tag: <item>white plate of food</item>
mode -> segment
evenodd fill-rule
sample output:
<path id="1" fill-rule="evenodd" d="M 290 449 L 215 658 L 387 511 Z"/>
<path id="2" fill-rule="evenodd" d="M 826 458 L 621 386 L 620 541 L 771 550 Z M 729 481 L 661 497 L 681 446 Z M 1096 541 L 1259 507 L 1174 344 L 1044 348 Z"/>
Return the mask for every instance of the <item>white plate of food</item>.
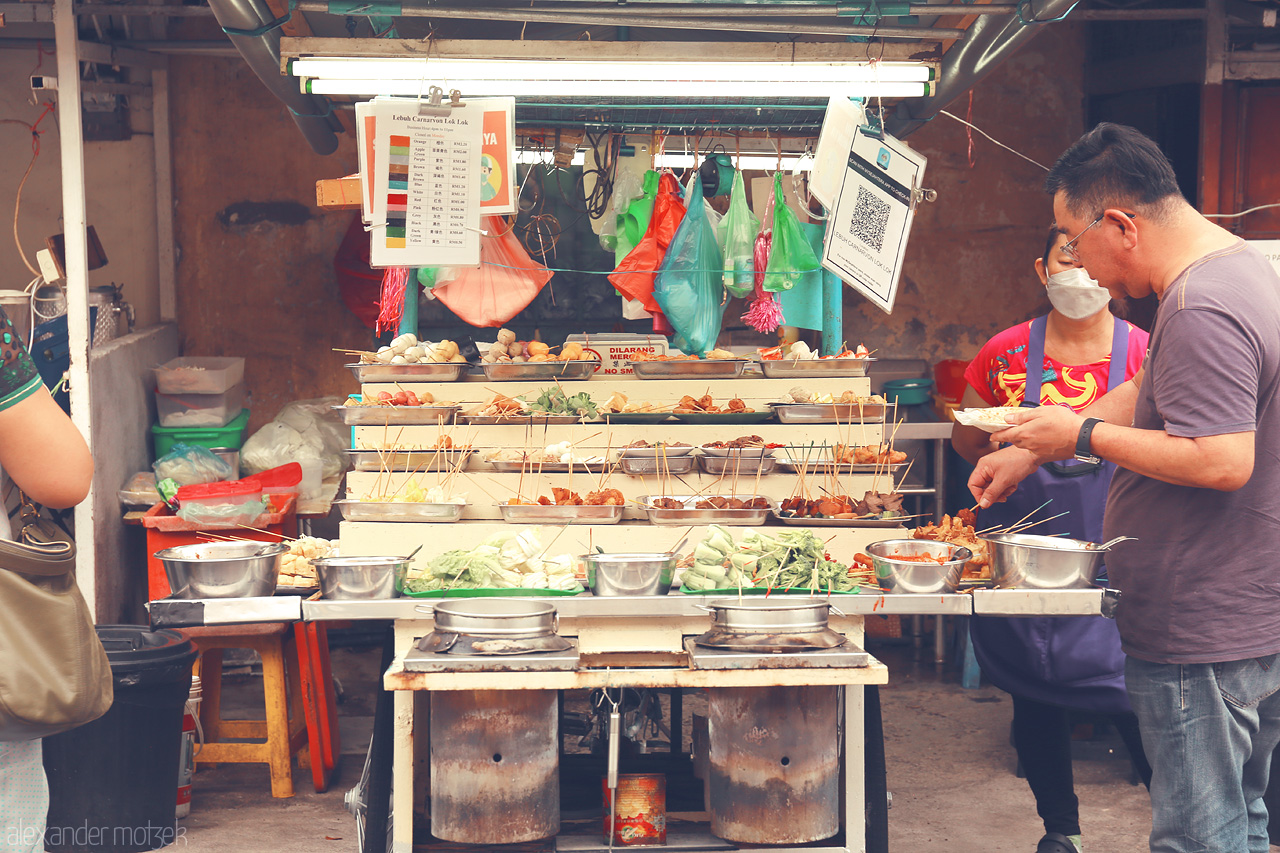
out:
<path id="1" fill-rule="evenodd" d="M 1006 407 L 972 408 L 955 411 L 955 420 L 962 425 L 975 427 L 991 434 L 1008 428 L 1013 425 L 1006 421 L 1006 415 L 1018 411 L 1018 407 Z"/>

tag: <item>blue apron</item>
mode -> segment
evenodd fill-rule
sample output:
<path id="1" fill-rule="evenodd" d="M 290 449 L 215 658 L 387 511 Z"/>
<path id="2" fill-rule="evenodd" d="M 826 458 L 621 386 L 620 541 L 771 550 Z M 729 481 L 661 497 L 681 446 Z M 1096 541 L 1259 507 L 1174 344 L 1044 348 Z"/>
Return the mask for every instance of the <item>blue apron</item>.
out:
<path id="1" fill-rule="evenodd" d="M 1101 617 L 974 617 L 969 624 L 976 658 L 991 683 L 1010 693 L 1050 704 L 1110 713 L 1130 711 L 1123 675 L 1124 658 L 1115 621 Z M 1041 518 L 1068 511 L 1067 515 L 1035 530 L 1039 533 L 1059 533 L 1093 542 L 1102 542 L 1102 517 L 1114 464 L 1105 461 L 1099 466 L 1083 463 L 1049 463 L 1022 482 L 1008 500 L 980 512 L 980 527 L 1009 526 L 1052 499 L 1037 515 Z M 1031 323 L 1024 406 L 1039 405 L 1044 369 L 1044 348 L 1047 317 L 1039 317 Z M 1128 324 L 1116 318 L 1107 388 L 1110 392 L 1125 380 L 1128 344 Z"/>

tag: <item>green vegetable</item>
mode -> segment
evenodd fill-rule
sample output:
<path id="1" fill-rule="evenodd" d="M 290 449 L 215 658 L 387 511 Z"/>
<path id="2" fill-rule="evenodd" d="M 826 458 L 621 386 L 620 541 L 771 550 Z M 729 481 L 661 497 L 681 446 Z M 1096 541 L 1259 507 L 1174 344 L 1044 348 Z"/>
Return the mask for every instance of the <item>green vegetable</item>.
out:
<path id="1" fill-rule="evenodd" d="M 571 415 L 576 417 L 595 418 L 598 413 L 597 406 L 585 391 L 568 397 L 559 386 L 542 389 L 536 400 L 528 405 L 530 412 L 552 415 Z"/>

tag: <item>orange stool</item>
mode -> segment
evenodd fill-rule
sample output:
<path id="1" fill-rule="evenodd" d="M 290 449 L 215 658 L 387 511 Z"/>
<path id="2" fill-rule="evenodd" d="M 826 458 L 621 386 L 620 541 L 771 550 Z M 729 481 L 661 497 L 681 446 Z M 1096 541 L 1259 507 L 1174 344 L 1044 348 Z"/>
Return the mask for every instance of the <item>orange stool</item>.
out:
<path id="1" fill-rule="evenodd" d="M 314 716 L 314 703 L 302 683 L 304 667 L 310 674 L 309 652 L 303 651 L 300 659 L 297 636 L 304 628 L 303 623 L 260 623 L 245 625 L 187 628 L 183 630 L 200 648 L 199 673 L 202 680 L 203 699 L 199 710 L 205 741 L 196 757 L 199 764 L 236 763 L 263 763 L 269 765 L 272 797 L 282 798 L 293 797 L 292 757 L 300 752 L 300 762 L 324 763 L 323 748 L 311 753 L 305 716 Z M 243 648 L 256 650 L 262 659 L 266 717 L 261 720 L 224 720 L 221 716 L 221 683 L 223 651 L 228 648 Z M 243 739 L 239 742 L 220 742 L 223 737 Z M 312 713 L 308 715 L 304 706 L 313 706 Z M 242 742 L 252 738 L 260 742 Z"/>

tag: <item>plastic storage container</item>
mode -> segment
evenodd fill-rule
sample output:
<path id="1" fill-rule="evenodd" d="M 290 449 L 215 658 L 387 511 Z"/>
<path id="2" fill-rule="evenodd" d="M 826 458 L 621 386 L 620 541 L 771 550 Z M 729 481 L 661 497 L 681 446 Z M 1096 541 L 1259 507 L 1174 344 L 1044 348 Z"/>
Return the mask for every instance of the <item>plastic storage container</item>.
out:
<path id="1" fill-rule="evenodd" d="M 242 478 L 241 482 L 256 482 L 262 485 L 262 496 L 271 503 L 273 509 L 278 510 L 283 504 L 286 496 L 299 494 L 304 475 L 304 466 L 296 461 L 284 465 Z"/>
<path id="2" fill-rule="evenodd" d="M 50 796 L 48 827 L 62 830 L 45 834 L 45 848 L 52 853 L 90 851 L 97 853 L 133 853 L 157 849 L 178 839 L 175 815 L 184 708 L 190 692 L 192 663 L 197 654 L 193 643 L 175 630 L 150 631 L 144 626 L 102 626 L 96 629 L 106 648 L 114 679 L 114 704 L 99 720 L 43 740 L 43 751 Z"/>
<path id="3" fill-rule="evenodd" d="M 196 428 L 225 426 L 238 416 L 244 408 L 245 390 L 243 384 L 238 384 L 223 392 L 212 394 L 170 394 L 157 391 L 155 395 L 159 422 L 162 427 Z"/>
<path id="4" fill-rule="evenodd" d="M 898 405 L 902 406 L 926 404 L 930 402 L 934 381 L 925 377 L 915 379 L 899 379 L 886 381 L 883 386 L 883 396 L 891 402 L 896 401 Z"/>
<path id="5" fill-rule="evenodd" d="M 263 488 L 261 483 L 250 481 L 232 481 L 183 486 L 177 492 L 178 516 L 184 520 L 195 524 L 224 526 L 251 525 L 265 510 L 267 505 L 263 502 Z"/>
<path id="6" fill-rule="evenodd" d="M 244 408 L 239 415 L 223 427 L 197 428 L 186 428 L 166 427 L 156 424 L 151 427 L 156 459 L 165 456 L 178 442 L 211 448 L 221 448 L 239 450 L 244 442 L 249 416 L 249 410 Z"/>
<path id="7" fill-rule="evenodd" d="M 221 394 L 242 383 L 244 376 L 244 357 L 182 357 L 170 361 L 155 370 L 157 391 L 166 394 Z"/>

